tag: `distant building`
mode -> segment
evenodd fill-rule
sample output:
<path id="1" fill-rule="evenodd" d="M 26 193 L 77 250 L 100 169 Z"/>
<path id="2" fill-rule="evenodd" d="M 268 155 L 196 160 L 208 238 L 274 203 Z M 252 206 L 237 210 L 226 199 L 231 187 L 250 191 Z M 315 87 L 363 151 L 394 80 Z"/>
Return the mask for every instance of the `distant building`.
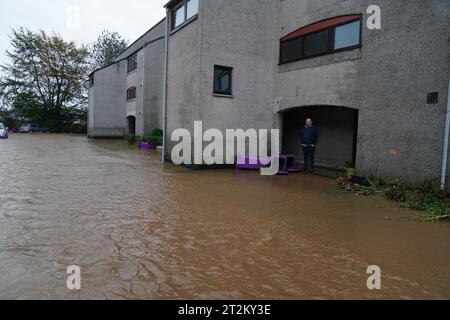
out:
<path id="1" fill-rule="evenodd" d="M 122 136 L 126 133 L 146 134 L 158 127 L 166 127 L 166 154 L 171 151 L 170 133 L 177 128 L 192 129 L 194 120 L 202 120 L 205 128 L 282 129 L 282 151 L 303 158 L 298 136 L 306 118 L 311 117 L 322 130 L 317 156 L 319 166 L 341 169 L 352 163 L 360 174 L 374 174 L 377 168 L 383 176 L 414 182 L 430 177 L 440 177 L 444 140 L 444 131 L 450 68 L 450 0 L 419 1 L 393 0 L 379 0 L 375 2 L 381 9 L 381 30 L 369 30 L 366 25 L 369 15 L 366 10 L 374 2 L 363 0 L 257 0 L 172 0 L 166 6 L 169 15 L 123 53 L 115 64 L 94 73 L 90 94 L 89 133 L 91 137 Z M 168 35 L 164 35 L 168 20 Z"/>
<path id="2" fill-rule="evenodd" d="M 154 129 L 162 127 L 162 121 L 161 114 L 163 98 L 164 51 L 165 18 L 132 44 L 116 59 L 116 63 L 95 71 L 90 77 L 88 129 L 88 135 L 92 138 L 113 138 L 122 137 L 126 134 L 135 134 L 141 136 L 151 134 Z"/>

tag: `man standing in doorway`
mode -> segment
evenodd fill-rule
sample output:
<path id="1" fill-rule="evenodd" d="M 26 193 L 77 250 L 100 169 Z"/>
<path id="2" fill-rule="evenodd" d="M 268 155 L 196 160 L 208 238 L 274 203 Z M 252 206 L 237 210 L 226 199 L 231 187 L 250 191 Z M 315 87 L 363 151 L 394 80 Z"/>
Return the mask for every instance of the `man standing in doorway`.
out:
<path id="1" fill-rule="evenodd" d="M 316 147 L 319 140 L 319 129 L 313 125 L 313 120 L 308 118 L 306 121 L 306 124 L 301 133 L 301 143 L 303 148 L 304 158 L 304 172 L 308 171 L 313 172 L 314 168 L 315 157 Z"/>

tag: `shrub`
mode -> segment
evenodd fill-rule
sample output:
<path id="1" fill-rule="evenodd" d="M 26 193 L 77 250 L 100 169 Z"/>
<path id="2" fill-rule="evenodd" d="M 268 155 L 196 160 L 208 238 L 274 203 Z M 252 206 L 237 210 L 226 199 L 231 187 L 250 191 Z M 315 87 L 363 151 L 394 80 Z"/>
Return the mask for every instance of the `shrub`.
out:
<path id="1" fill-rule="evenodd" d="M 132 145 L 137 143 L 138 141 L 138 137 L 134 135 L 126 135 L 125 138 L 128 141 L 129 145 Z"/>
<path id="2" fill-rule="evenodd" d="M 162 129 L 156 129 L 152 132 L 152 136 L 163 137 L 164 134 Z"/>
<path id="3" fill-rule="evenodd" d="M 396 182 L 389 183 L 386 188 L 385 193 L 388 198 L 396 202 L 405 202 L 407 199 L 406 188 L 404 188 L 398 181 L 394 181 Z"/>
<path id="4" fill-rule="evenodd" d="M 160 129 L 155 129 L 152 133 L 151 135 L 142 137 L 140 140 L 141 141 L 154 144 L 157 146 L 162 146 L 163 142 L 163 131 Z"/>
<path id="5" fill-rule="evenodd" d="M 447 204 L 445 197 L 445 193 L 440 190 L 440 186 L 438 180 L 425 180 L 419 187 L 416 192 L 416 198 L 414 203 L 412 203 L 411 207 L 418 210 L 425 211 L 426 213 L 422 218 L 422 220 L 429 221 L 433 221 L 444 220 L 450 218 L 450 209 Z"/>
<path id="6" fill-rule="evenodd" d="M 138 140 L 141 140 L 139 141 L 155 144 L 156 146 L 160 146 L 163 144 L 163 140 L 162 136 L 156 135 L 152 135 L 148 136 L 145 136 Z"/>

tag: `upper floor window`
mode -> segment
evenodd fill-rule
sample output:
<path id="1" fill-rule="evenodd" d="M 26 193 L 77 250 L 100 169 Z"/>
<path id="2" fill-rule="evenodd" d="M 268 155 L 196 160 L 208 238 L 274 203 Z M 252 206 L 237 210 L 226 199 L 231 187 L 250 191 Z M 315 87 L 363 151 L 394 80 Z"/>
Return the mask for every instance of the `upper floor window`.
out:
<path id="1" fill-rule="evenodd" d="M 334 39 L 334 49 L 336 50 L 356 46 L 360 44 L 360 39 L 361 21 L 357 21 L 339 26 L 335 28 Z"/>
<path id="2" fill-rule="evenodd" d="M 172 9 L 172 29 L 178 28 L 179 27 L 198 14 L 198 0 L 183 0 L 176 6 Z"/>
<path id="3" fill-rule="evenodd" d="M 136 87 L 132 87 L 127 90 L 127 100 L 131 100 L 136 98 Z"/>
<path id="4" fill-rule="evenodd" d="M 133 55 L 132 57 L 128 58 L 127 71 L 128 72 L 130 72 L 136 69 L 137 69 L 137 55 Z"/>
<path id="5" fill-rule="evenodd" d="M 353 49 L 361 46 L 361 37 L 362 15 L 348 15 L 325 20 L 310 25 L 299 29 L 280 39 L 280 63 L 285 63 L 332 53 L 340 51 Z"/>
<path id="6" fill-rule="evenodd" d="M 233 68 L 229 67 L 219 66 L 215 65 L 217 66 L 214 66 L 214 94 L 226 95 L 231 96 L 232 94 L 232 72 Z"/>

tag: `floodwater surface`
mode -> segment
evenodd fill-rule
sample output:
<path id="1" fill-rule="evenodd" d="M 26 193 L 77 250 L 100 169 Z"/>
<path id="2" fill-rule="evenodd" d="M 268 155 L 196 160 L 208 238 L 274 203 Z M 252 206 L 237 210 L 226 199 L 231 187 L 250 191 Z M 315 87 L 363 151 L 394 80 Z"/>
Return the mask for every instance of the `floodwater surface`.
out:
<path id="1" fill-rule="evenodd" d="M 0 299 L 369 299 L 373 298 L 402 299 L 450 299 L 450 223 L 419 223 L 411 219 L 417 213 L 398 208 L 381 197 L 361 197 L 337 190 L 335 180 L 309 175 L 262 177 L 256 172 L 243 172 L 232 170 L 191 171 L 160 162 L 160 156 L 156 151 L 144 152 L 131 148 L 122 141 L 90 141 L 83 137 L 64 135 L 13 135 L 0 143 Z M 69 291 L 66 286 L 67 266 L 76 265 L 81 268 L 81 291 Z M 382 272 L 382 289 L 373 291 L 367 289 L 368 265 L 378 265 Z"/>

